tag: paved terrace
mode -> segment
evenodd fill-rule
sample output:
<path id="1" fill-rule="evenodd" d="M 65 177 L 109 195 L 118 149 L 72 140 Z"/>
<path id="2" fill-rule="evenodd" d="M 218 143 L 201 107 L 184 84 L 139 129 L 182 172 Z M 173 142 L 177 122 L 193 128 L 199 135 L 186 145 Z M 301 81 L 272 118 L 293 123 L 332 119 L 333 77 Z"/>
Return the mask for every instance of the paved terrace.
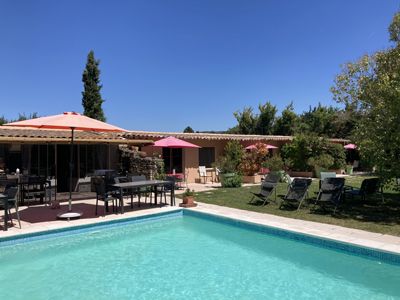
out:
<path id="1" fill-rule="evenodd" d="M 340 241 L 362 246 L 393 252 L 400 254 L 400 237 L 341 227 L 335 225 L 325 224 L 282 217 L 273 215 L 247 211 L 203 203 L 199 203 L 197 207 L 192 209 L 199 211 L 217 215 L 229 217 L 246 221 L 306 234 Z M 130 199 L 125 201 L 125 214 L 117 214 L 109 213 L 103 216 L 103 203 L 99 204 L 99 215 L 95 216 L 95 199 L 88 199 L 74 200 L 73 205 L 73 210 L 78 210 L 83 212 L 82 218 L 78 220 L 66 221 L 57 220 L 56 217 L 58 213 L 67 211 L 68 207 L 67 202 L 61 202 L 61 209 L 51 209 L 49 206 L 41 205 L 26 206 L 20 207 L 20 213 L 22 229 L 18 228 L 15 214 L 13 214 L 14 222 L 14 227 L 10 227 L 8 231 L 3 231 L 3 222 L 1 222 L 0 229 L 0 237 L 11 236 L 48 230 L 112 220 L 152 214 L 156 213 L 176 210 L 180 207 L 172 207 L 168 205 L 156 206 L 142 203 L 140 208 L 134 202 L 134 208 L 130 209 Z M 220 184 L 190 184 L 189 188 L 198 191 L 206 191 L 221 187 Z M 177 192 L 177 194 L 182 193 L 182 190 Z M 181 201 L 177 198 L 177 204 Z"/>

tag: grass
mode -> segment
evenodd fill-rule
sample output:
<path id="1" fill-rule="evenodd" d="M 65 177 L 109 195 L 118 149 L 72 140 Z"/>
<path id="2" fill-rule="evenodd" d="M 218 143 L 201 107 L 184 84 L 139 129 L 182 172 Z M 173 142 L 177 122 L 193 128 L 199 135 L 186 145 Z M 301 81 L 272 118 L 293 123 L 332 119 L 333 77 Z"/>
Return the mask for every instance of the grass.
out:
<path id="1" fill-rule="evenodd" d="M 279 205 L 282 197 L 286 194 L 287 188 L 287 183 L 280 183 L 277 188 L 277 203 L 274 202 L 274 196 L 269 197 L 271 201 L 264 206 L 260 203 L 252 204 L 249 203 L 252 197 L 251 192 L 259 192 L 260 186 L 255 186 L 236 188 L 217 188 L 211 191 L 196 193 L 196 201 L 251 211 L 276 215 L 292 218 L 318 222 L 331 224 L 374 232 L 393 235 L 400 236 L 400 195 L 397 191 L 387 190 L 384 191 L 385 202 L 382 204 L 381 197 L 374 195 L 363 201 L 358 197 L 351 198 L 347 197 L 334 215 L 331 209 L 323 210 L 313 204 L 318 189 L 318 180 L 314 180 L 309 190 L 310 199 L 305 201 L 301 209 L 297 212 L 297 207 L 284 207 L 279 210 Z M 366 177 L 356 176 L 346 177 L 346 184 L 358 188 Z"/>

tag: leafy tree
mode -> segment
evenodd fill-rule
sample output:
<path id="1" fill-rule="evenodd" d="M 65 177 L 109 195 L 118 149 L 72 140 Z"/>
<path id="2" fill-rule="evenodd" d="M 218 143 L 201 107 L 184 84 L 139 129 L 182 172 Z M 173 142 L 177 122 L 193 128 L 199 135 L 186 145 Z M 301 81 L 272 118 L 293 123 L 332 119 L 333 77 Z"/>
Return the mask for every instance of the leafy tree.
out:
<path id="1" fill-rule="evenodd" d="M 0 117 L 0 125 L 2 125 L 8 123 L 19 121 L 24 121 L 24 120 L 37 118 L 39 117 L 37 112 L 33 112 L 35 113 L 29 113 L 31 114 L 27 115 L 24 113 L 18 113 L 18 118 L 15 120 L 9 120 L 3 116 Z"/>
<path id="2" fill-rule="evenodd" d="M 257 117 L 254 115 L 253 110 L 251 107 L 245 107 L 241 112 L 239 111 L 235 112 L 234 115 L 238 123 L 236 129 L 237 133 L 244 134 L 254 134 L 255 132 L 255 126 L 257 122 Z"/>
<path id="3" fill-rule="evenodd" d="M 274 134 L 277 135 L 294 135 L 295 132 L 298 126 L 299 119 L 297 115 L 294 111 L 294 109 L 293 102 L 291 102 L 282 112 L 280 117 L 277 118 L 274 128 Z"/>
<path id="4" fill-rule="evenodd" d="M 8 120 L 3 116 L 1 116 L 0 119 L 0 125 L 2 125 L 8 123 Z"/>
<path id="5" fill-rule="evenodd" d="M 23 121 L 25 120 L 38 118 L 38 113 L 36 112 L 32 113 L 29 113 L 31 114 L 27 115 L 24 113 L 21 114 L 21 113 L 18 114 L 19 116 L 17 120 L 15 121 Z"/>
<path id="6" fill-rule="evenodd" d="M 400 41 L 400 14 L 398 11 L 394 16 L 390 25 L 389 28 L 390 41 L 395 42 L 397 45 Z"/>
<path id="7" fill-rule="evenodd" d="M 335 137 L 336 133 L 335 123 L 339 109 L 332 107 L 327 107 L 323 106 L 319 103 L 316 107 L 312 108 L 310 107 L 308 112 L 303 113 L 300 117 L 300 130 L 304 132 L 313 133 L 320 136 Z"/>
<path id="8" fill-rule="evenodd" d="M 183 132 L 186 133 L 194 133 L 194 130 L 189 126 L 187 126 L 184 130 Z"/>
<path id="9" fill-rule="evenodd" d="M 259 114 L 256 119 L 255 128 L 254 132 L 257 134 L 264 135 L 269 135 L 273 133 L 273 128 L 275 120 L 275 116 L 277 111 L 276 106 L 272 105 L 269 101 L 264 104 L 260 104 L 258 107 L 259 110 Z"/>
<path id="10" fill-rule="evenodd" d="M 370 56 L 365 56 L 355 63 L 347 64 L 336 78 L 335 85 L 332 89 L 336 100 L 357 111 L 360 116 L 354 135 L 354 139 L 358 146 L 362 156 L 370 161 L 385 180 L 400 177 L 400 61 L 400 13 L 396 13 L 389 28 L 390 40 L 396 44 L 389 49 L 377 52 Z"/>
<path id="11" fill-rule="evenodd" d="M 104 100 L 102 99 L 100 91 L 102 87 L 100 83 L 100 74 L 99 65 L 100 61 L 95 59 L 93 50 L 91 50 L 88 55 L 85 69 L 83 73 L 82 80 L 84 84 L 84 90 L 82 93 L 82 103 L 84 110 L 84 115 L 102 121 L 106 121 L 106 119 L 102 107 Z"/>

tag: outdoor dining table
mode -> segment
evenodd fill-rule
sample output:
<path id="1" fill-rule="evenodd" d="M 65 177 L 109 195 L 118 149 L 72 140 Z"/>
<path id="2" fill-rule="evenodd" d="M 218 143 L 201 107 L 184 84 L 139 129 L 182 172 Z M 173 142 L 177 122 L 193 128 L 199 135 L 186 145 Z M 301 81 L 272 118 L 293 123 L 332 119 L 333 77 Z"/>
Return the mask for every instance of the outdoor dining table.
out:
<path id="1" fill-rule="evenodd" d="M 111 186 L 119 189 L 119 194 L 121 206 L 121 213 L 124 213 L 123 193 L 123 189 L 124 190 L 128 189 L 135 190 L 145 187 L 149 187 L 153 188 L 153 191 L 155 195 L 155 203 L 157 206 L 157 187 L 171 184 L 171 182 L 170 181 L 158 180 L 145 180 L 141 181 L 127 182 L 112 184 Z M 171 204 L 173 203 L 174 195 L 174 190 L 172 187 L 171 192 L 171 199 L 170 197 Z"/>
<path id="2" fill-rule="evenodd" d="M 3 201 L 4 215 L 4 226 L 3 230 L 6 231 L 7 231 L 8 227 L 8 196 L 2 193 L 0 193 L 0 201 Z"/>

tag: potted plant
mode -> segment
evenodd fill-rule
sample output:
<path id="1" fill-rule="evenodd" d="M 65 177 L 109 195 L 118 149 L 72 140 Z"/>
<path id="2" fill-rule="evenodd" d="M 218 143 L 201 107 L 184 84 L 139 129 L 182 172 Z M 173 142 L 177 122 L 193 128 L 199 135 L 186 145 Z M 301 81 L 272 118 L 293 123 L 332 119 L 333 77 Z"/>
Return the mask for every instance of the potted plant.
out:
<path id="1" fill-rule="evenodd" d="M 243 178 L 243 183 L 260 183 L 261 181 L 261 176 L 257 173 L 260 171 L 261 165 L 257 160 L 256 152 L 252 152 L 246 153 L 243 157 L 239 167 L 243 175 L 242 180 Z"/>
<path id="2" fill-rule="evenodd" d="M 261 183 L 261 175 L 259 174 L 262 166 L 262 163 L 266 158 L 268 154 L 268 149 L 266 145 L 262 143 L 255 144 L 255 148 L 250 151 L 245 153 L 243 156 L 239 167 L 244 176 L 243 177 L 243 183 Z"/>
<path id="3" fill-rule="evenodd" d="M 188 188 L 187 188 L 183 194 L 182 193 L 183 201 L 180 205 L 182 207 L 193 207 L 197 206 L 197 203 L 193 202 L 195 201 L 195 191 Z"/>

